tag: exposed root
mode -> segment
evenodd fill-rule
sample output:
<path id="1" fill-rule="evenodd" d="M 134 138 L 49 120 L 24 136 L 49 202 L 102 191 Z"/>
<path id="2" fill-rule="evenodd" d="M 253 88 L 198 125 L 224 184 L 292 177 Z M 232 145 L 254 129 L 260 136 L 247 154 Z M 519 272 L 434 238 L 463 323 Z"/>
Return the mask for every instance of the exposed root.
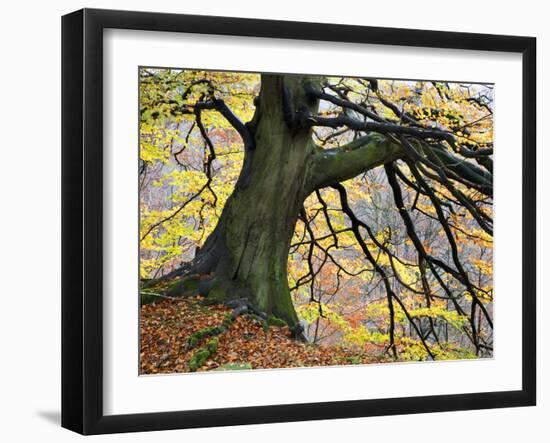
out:
<path id="1" fill-rule="evenodd" d="M 222 334 L 227 331 L 236 318 L 245 314 L 249 314 L 267 325 L 270 317 L 275 318 L 272 316 L 268 316 L 264 313 L 258 310 L 251 304 L 249 300 L 243 298 L 228 301 L 222 304 L 233 309 L 231 313 L 227 314 L 221 324 L 217 326 L 202 329 L 192 334 L 191 335 L 188 340 L 188 349 L 193 349 L 206 338 Z M 280 322 L 283 320 L 276 319 Z M 285 326 L 287 324 L 283 322 Z"/>
<path id="2" fill-rule="evenodd" d="M 205 346 L 197 350 L 189 360 L 188 365 L 190 372 L 195 372 L 199 368 L 204 365 L 207 359 L 211 357 L 216 354 L 218 347 L 219 342 L 217 336 L 207 342 Z"/>
<path id="3" fill-rule="evenodd" d="M 198 275 L 189 275 L 179 279 L 168 281 L 162 279 L 141 281 L 140 286 L 140 305 L 143 306 L 143 305 L 164 299 L 170 299 L 180 297 L 197 296 L 199 284 L 201 277 Z"/>
<path id="4" fill-rule="evenodd" d="M 236 317 L 243 314 L 248 313 L 252 313 L 265 320 L 269 319 L 266 313 L 260 311 L 246 298 L 239 298 L 237 299 L 229 300 L 223 304 L 228 307 L 233 309 L 233 313 Z"/>
<path id="5" fill-rule="evenodd" d="M 376 363 L 391 361 L 383 352 L 383 346 L 371 344 L 365 346 L 349 345 L 334 345 L 322 346 L 311 343 L 303 343 L 291 337 L 289 328 L 280 326 L 266 326 L 266 320 L 249 313 L 239 316 L 222 335 L 204 337 L 196 347 L 189 351 L 187 344 L 190 335 L 200 330 L 221 325 L 226 315 L 232 314 L 233 309 L 223 305 L 203 306 L 201 298 L 196 297 L 164 299 L 156 303 L 141 307 L 140 338 L 140 374 L 182 373 L 189 372 L 195 367 L 197 372 L 207 371 L 324 366 Z M 190 367 L 190 362 L 194 355 L 207 346 L 212 339 L 218 339 L 217 351 L 213 352 L 212 344 L 208 355 L 203 351 L 198 354 Z"/>
<path id="6" fill-rule="evenodd" d="M 166 295 L 155 292 L 148 290 L 143 290 L 141 291 L 140 292 L 140 306 L 141 306 L 158 301 L 162 300 L 163 299 L 174 299 L 174 297 L 166 296 Z"/>
<path id="7" fill-rule="evenodd" d="M 219 340 L 216 336 L 227 332 L 231 325 L 238 316 L 247 315 L 260 323 L 265 332 L 269 329 L 269 326 L 287 326 L 286 322 L 272 315 L 268 315 L 260 311 L 246 298 L 239 298 L 222 303 L 227 307 L 232 308 L 232 312 L 227 314 L 220 325 L 199 330 L 189 336 L 187 344 L 188 350 L 194 349 L 207 338 L 214 337 L 206 343 L 206 345 L 198 349 L 193 355 L 188 363 L 190 371 L 194 372 L 204 364 L 208 358 L 215 354 Z M 295 335 L 296 328 L 290 328 L 294 338 L 300 339 L 300 335 Z M 298 333 L 303 335 L 303 327 L 298 323 L 299 328 Z"/>
<path id="8" fill-rule="evenodd" d="M 293 326 L 289 327 L 291 334 L 292 338 L 304 342 L 308 342 L 308 340 L 305 334 L 303 325 L 301 323 L 297 323 Z"/>
<path id="9" fill-rule="evenodd" d="M 223 322 L 218 326 L 206 328 L 200 330 L 194 333 L 189 336 L 187 346 L 189 350 L 193 349 L 199 344 L 206 338 L 222 334 L 228 330 L 231 324 L 232 324 L 236 317 L 233 313 L 228 313 L 224 318 Z"/>
<path id="10" fill-rule="evenodd" d="M 243 314 L 249 314 L 254 318 L 265 328 L 272 326 L 289 326 L 293 338 L 304 342 L 308 341 L 304 333 L 303 327 L 299 322 L 293 325 L 289 324 L 284 320 L 260 310 L 251 302 L 252 295 L 248 289 L 236 286 L 233 282 L 210 275 L 202 275 L 192 274 L 171 281 L 161 280 L 142 282 L 140 294 L 140 306 L 161 300 L 200 295 L 205 297 L 203 303 L 212 305 L 219 304 L 224 305 L 232 309 L 231 318 L 219 326 L 205 329 L 192 335 L 189 340 L 190 349 L 195 347 L 206 338 L 224 333 L 234 319 Z"/>

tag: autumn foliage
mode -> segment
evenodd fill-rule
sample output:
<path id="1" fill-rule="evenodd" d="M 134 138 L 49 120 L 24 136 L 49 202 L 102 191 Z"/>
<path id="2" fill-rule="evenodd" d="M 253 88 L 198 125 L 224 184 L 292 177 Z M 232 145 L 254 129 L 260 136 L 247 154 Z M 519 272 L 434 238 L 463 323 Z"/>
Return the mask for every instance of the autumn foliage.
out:
<path id="1" fill-rule="evenodd" d="M 192 261 L 216 226 L 241 173 L 245 154 L 241 135 L 219 109 L 205 107 L 199 114 L 193 107 L 208 100 L 220 100 L 243 123 L 253 119 L 262 80 L 259 74 L 143 68 L 140 72 L 140 276 L 142 283 L 140 322 L 140 370 L 141 374 L 371 363 L 376 362 L 456 359 L 489 357 L 493 354 L 492 209 L 493 89 L 491 85 L 325 77 L 311 94 L 320 100 L 318 116 L 310 117 L 312 139 L 321 153 L 354 151 L 361 138 L 373 133 L 402 146 L 403 152 L 387 163 L 315 190 L 307 197 L 297 218 L 288 254 L 287 278 L 293 304 L 308 342 L 296 340 L 289 326 L 250 311 L 229 320 L 233 309 L 225 304 L 208 303 L 193 283 L 177 297 L 165 290 L 174 281 L 170 274 Z"/>

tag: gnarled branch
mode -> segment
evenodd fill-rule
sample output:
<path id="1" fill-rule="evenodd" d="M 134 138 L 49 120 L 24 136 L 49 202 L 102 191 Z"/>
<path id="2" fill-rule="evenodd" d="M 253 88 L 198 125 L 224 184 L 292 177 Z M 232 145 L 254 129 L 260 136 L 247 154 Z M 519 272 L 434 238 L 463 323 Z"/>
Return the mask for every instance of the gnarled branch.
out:
<path id="1" fill-rule="evenodd" d="M 404 153 L 399 143 L 377 134 L 372 134 L 367 136 L 361 137 L 345 145 L 338 148 L 323 150 L 319 149 L 314 158 L 309 181 L 309 188 L 313 190 L 332 185 L 352 178 L 368 170 L 381 165 L 387 162 L 395 160 L 402 156 Z"/>

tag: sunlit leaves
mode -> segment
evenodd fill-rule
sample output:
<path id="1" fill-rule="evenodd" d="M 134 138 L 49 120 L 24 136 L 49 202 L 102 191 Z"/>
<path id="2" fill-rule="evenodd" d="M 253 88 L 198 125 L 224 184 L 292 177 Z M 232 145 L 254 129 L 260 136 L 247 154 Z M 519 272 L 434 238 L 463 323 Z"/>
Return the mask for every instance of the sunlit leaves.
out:
<path id="1" fill-rule="evenodd" d="M 391 337 L 387 286 L 404 305 L 395 308 L 395 345 L 401 360 L 425 360 L 428 354 L 413 325 L 426 337 L 436 358 L 468 358 L 472 356 L 472 330 L 477 331 L 489 350 L 492 345 L 492 333 L 481 318 L 465 316 L 478 301 L 492 311 L 493 293 L 492 238 L 474 216 L 491 218 L 492 200 L 466 181 L 454 180 L 451 190 L 434 170 L 424 164 L 417 166 L 433 194 L 426 192 L 413 173 L 415 168 L 401 160 L 396 163 L 404 201 L 397 208 L 383 168 L 373 169 L 343 183 L 353 212 L 363 223 L 358 232 L 352 232 L 350 218 L 344 213 L 338 192 L 330 188 L 321 189 L 307 198 L 290 243 L 288 263 L 288 281 L 298 313 L 307 326 L 309 336 L 319 344 L 341 343 L 360 347 L 369 344 L 387 346 Z M 140 232 L 144 235 L 141 242 L 141 278 L 152 278 L 167 273 L 183 262 L 191 260 L 215 227 L 240 173 L 244 157 L 242 139 L 223 115 L 215 109 L 201 110 L 201 119 L 215 152 L 213 157 L 196 123 L 195 104 L 221 98 L 239 119 L 247 123 L 253 116 L 260 78 L 256 74 L 166 69 L 145 69 L 141 71 L 140 94 L 140 150 L 141 168 Z M 365 109 L 379 119 L 392 124 L 424 129 L 435 129 L 453 135 L 455 142 L 437 141 L 453 154 L 493 149 L 493 89 L 492 85 L 366 79 L 330 77 L 323 83 L 330 93 Z M 364 134 L 344 128 L 314 127 L 313 139 L 320 149 L 338 148 Z M 340 107 L 325 101 L 320 106 L 321 116 L 336 117 L 344 112 Z M 400 215 L 403 210 L 408 212 L 419 240 L 415 244 Z M 465 274 L 447 271 L 456 267 L 449 237 L 450 232 Z M 460 164 L 478 166 L 479 158 L 458 156 Z M 415 145 L 421 157 L 433 161 L 428 148 Z M 367 121 L 365 116 L 347 108 L 346 115 Z M 462 195 L 473 204 L 469 209 L 459 200 Z M 375 265 L 366 259 L 365 246 L 374 258 Z M 427 264 L 424 254 L 437 261 L 437 265 Z M 474 285 L 467 289 L 464 274 Z M 442 211 L 437 211 L 433 201 L 439 202 Z M 444 230 L 442 219 L 451 230 Z"/>

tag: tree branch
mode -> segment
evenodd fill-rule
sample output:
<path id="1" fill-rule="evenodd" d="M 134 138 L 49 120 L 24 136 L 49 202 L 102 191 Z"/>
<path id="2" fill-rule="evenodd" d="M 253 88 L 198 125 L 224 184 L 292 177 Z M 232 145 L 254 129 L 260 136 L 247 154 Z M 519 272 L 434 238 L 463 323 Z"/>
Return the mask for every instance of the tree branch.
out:
<path id="1" fill-rule="evenodd" d="M 442 165 L 457 175 L 458 177 L 467 181 L 465 184 L 475 188 L 484 194 L 489 196 L 493 196 L 493 175 L 472 163 L 458 157 L 453 154 L 440 145 L 425 145 L 428 149 L 424 151 L 432 161 L 436 160 Z"/>
<path id="2" fill-rule="evenodd" d="M 340 115 L 336 117 L 308 116 L 308 120 L 311 126 L 317 126 L 330 127 L 336 129 L 345 126 L 356 131 L 369 132 L 377 132 L 383 134 L 409 135 L 422 139 L 446 140 L 450 143 L 454 143 L 455 139 L 452 133 L 436 129 L 427 129 L 402 125 L 391 123 L 368 121 L 364 122 L 345 115 Z"/>
<path id="3" fill-rule="evenodd" d="M 214 109 L 221 113 L 234 129 L 238 132 L 242 139 L 246 150 L 253 150 L 255 146 L 254 138 L 246 126 L 230 109 L 223 100 L 219 99 L 212 99 L 214 100 L 197 102 L 194 106 L 194 110 L 209 110 Z"/>
<path id="4" fill-rule="evenodd" d="M 359 138 L 341 147 L 332 149 L 320 150 L 315 155 L 309 181 L 309 189 L 313 190 L 332 185 L 352 178 L 361 173 L 383 164 L 397 159 L 403 155 L 404 153 L 399 143 L 377 134 L 370 134 L 370 135 Z"/>
<path id="5" fill-rule="evenodd" d="M 352 102 L 335 96 L 316 89 L 312 86 L 308 84 L 305 87 L 307 93 L 319 99 L 327 101 L 336 105 L 340 107 L 352 110 L 371 119 L 375 121 L 382 122 L 385 120 L 379 116 L 375 113 L 358 104 Z"/>

